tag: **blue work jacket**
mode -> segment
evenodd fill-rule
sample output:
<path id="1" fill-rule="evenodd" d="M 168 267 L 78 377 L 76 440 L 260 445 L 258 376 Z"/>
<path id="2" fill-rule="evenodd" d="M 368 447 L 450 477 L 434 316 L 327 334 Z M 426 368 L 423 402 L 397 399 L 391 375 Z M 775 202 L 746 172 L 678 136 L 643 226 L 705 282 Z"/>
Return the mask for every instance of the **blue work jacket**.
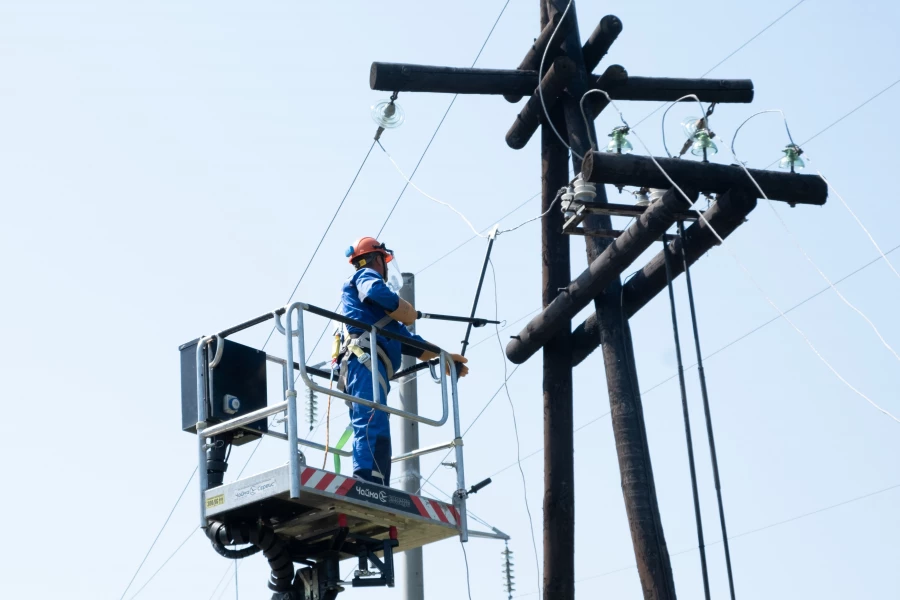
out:
<path id="1" fill-rule="evenodd" d="M 387 286 L 383 278 L 376 270 L 363 268 L 356 271 L 343 285 L 341 300 L 341 315 L 369 324 L 375 324 L 384 317 L 386 313 L 396 311 L 399 305 L 399 296 Z M 390 359 L 394 372 L 400 369 L 401 355 L 420 357 L 424 351 L 380 335 L 377 339 L 378 345 L 385 351 Z M 392 320 L 384 329 L 389 332 L 423 342 L 423 338 L 410 332 L 407 327 L 398 321 Z M 362 329 L 347 325 L 348 331 L 354 335 L 363 333 Z"/>

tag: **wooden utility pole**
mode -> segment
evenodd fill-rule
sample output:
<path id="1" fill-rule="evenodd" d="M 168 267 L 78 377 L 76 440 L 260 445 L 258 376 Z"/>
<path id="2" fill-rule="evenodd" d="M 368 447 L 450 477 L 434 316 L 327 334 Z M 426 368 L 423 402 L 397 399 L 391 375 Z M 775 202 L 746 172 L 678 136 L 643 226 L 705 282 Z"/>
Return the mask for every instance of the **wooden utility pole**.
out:
<path id="1" fill-rule="evenodd" d="M 575 508 L 573 456 L 572 368 L 601 344 L 625 504 L 644 596 L 648 600 L 675 600 L 675 588 L 660 517 L 644 421 L 628 319 L 667 286 L 664 257 L 662 252 L 623 287 L 620 274 L 645 250 L 661 238 L 683 262 L 671 266 L 675 277 L 718 242 L 714 231 L 724 238 L 735 230 L 756 205 L 757 192 L 739 168 L 685 160 L 656 159 L 694 202 L 700 192 L 719 194 L 715 203 L 679 237 L 665 233 L 675 221 L 696 220 L 680 192 L 672 189 L 648 207 L 607 203 L 604 184 L 668 189 L 671 185 L 650 158 L 597 152 L 590 145 L 598 142 L 592 121 L 610 102 L 603 94 L 584 95 L 591 89 L 603 90 L 614 100 L 647 101 L 675 101 L 690 93 L 709 103 L 749 103 L 754 96 L 751 80 L 683 79 L 631 76 L 622 65 L 609 65 L 601 75 L 592 74 L 624 27 L 616 16 L 605 16 L 582 46 L 575 7 L 569 0 L 540 0 L 540 32 L 516 70 L 459 68 L 406 64 L 372 63 L 370 87 L 389 92 L 418 92 L 501 95 L 512 103 L 527 99 L 505 137 L 509 148 L 523 149 L 540 127 L 542 174 L 542 275 L 543 309 L 507 347 L 507 357 L 519 364 L 542 349 L 543 360 L 544 456 L 544 593 L 548 600 L 574 599 Z M 824 204 L 826 192 L 815 176 L 753 172 L 768 195 L 793 204 Z M 574 171 L 597 185 L 595 199 L 580 202 L 572 218 L 550 209 L 560 189 L 569 186 L 567 146 L 571 147 Z M 588 269 L 573 281 L 570 274 L 569 235 L 585 235 Z M 595 313 L 572 332 L 571 317 L 593 301 Z M 611 216 L 632 216 L 636 222 L 624 231 L 613 231 Z M 547 112 L 559 135 L 552 131 Z M 587 121 L 579 103 L 583 99 Z"/>

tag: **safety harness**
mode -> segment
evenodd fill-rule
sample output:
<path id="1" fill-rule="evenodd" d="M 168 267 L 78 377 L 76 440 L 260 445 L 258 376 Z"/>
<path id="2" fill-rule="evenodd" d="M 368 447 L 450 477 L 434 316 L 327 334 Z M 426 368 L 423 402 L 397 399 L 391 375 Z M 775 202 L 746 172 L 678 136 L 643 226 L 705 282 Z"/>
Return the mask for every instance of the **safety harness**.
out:
<path id="1" fill-rule="evenodd" d="M 372 346 L 370 331 L 365 331 L 360 334 L 351 334 L 346 325 L 342 325 L 340 334 L 342 341 L 339 352 L 340 363 L 337 387 L 342 392 L 346 394 L 348 370 L 348 364 L 351 354 L 355 356 L 360 364 L 365 366 L 376 376 L 386 400 L 388 391 L 388 384 L 379 371 L 373 370 L 371 355 Z M 385 351 L 376 344 L 376 350 L 379 361 L 384 365 L 389 380 L 395 375 L 390 359 Z M 394 319 L 387 315 L 373 325 L 377 328 L 382 328 L 388 325 Z"/>

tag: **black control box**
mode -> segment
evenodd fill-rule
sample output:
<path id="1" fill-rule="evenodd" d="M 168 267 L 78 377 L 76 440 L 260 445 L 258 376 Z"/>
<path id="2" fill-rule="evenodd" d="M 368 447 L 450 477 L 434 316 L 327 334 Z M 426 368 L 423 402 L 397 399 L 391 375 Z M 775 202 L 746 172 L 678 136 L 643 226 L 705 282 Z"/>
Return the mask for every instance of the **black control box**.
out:
<path id="1" fill-rule="evenodd" d="M 212 425 L 267 407 L 266 355 L 263 351 L 224 339 L 220 361 L 215 368 L 208 368 L 209 361 L 215 356 L 218 342 L 214 341 L 205 348 L 202 364 L 206 370 L 208 387 L 206 391 L 208 424 Z M 197 339 L 179 346 L 181 363 L 182 430 L 195 434 L 198 412 L 196 361 Z M 268 420 L 264 418 L 234 431 L 233 444 L 239 445 L 258 438 L 267 430 Z"/>

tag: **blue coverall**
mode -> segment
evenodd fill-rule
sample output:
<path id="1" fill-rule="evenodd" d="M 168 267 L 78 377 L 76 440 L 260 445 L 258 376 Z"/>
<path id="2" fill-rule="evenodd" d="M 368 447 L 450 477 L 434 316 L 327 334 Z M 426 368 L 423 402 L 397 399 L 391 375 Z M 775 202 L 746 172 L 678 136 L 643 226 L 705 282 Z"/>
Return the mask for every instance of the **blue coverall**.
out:
<path id="1" fill-rule="evenodd" d="M 352 452 L 354 476 L 385 485 L 390 485 L 391 453 L 389 413 L 353 403 L 350 410 L 351 424 L 354 431 L 353 448 Z M 399 303 L 399 296 L 387 286 L 382 276 L 374 269 L 360 268 L 345 282 L 342 289 L 341 312 L 344 316 L 374 325 L 388 313 L 397 310 Z M 347 367 L 346 392 L 356 397 L 373 401 L 372 372 L 367 365 L 360 364 L 356 356 L 350 352 Z M 376 341 L 389 357 L 393 371 L 399 371 L 402 353 L 419 358 L 424 351 L 406 345 L 380 335 Z M 413 334 L 399 321 L 391 321 L 384 329 L 390 332 L 424 342 L 423 338 Z M 390 390 L 390 384 L 385 365 L 379 359 L 379 369 Z M 352 326 L 346 326 L 351 336 L 362 334 L 363 330 Z M 386 395 L 379 386 L 379 403 L 386 404 Z"/>

